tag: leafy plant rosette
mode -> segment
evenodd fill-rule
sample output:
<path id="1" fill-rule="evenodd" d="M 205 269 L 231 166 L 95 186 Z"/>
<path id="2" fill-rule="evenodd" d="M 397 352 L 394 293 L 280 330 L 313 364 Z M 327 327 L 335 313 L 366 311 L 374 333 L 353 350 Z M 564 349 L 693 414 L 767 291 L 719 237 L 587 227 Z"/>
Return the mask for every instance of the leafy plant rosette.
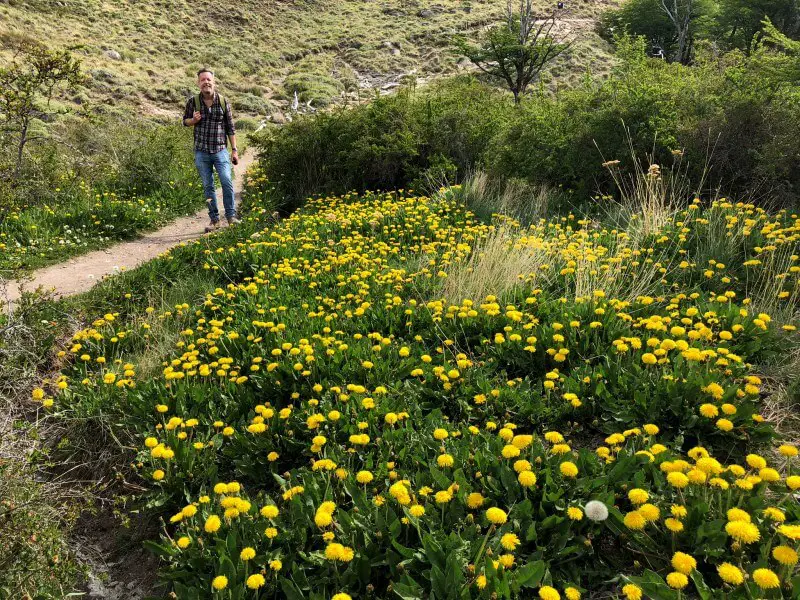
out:
<path id="1" fill-rule="evenodd" d="M 268 595 L 277 591 L 289 597 L 327 598 L 338 589 L 386 589 L 401 597 L 518 597 L 550 586 L 568 595 L 590 589 L 591 581 L 617 580 L 622 585 L 636 585 L 651 598 L 677 598 L 682 590 L 708 598 L 770 594 L 773 577 L 777 587 L 791 585 L 800 533 L 799 512 L 791 493 L 800 488 L 800 476 L 782 477 L 759 455 L 749 455 L 744 465 L 723 465 L 698 446 L 682 457 L 658 442 L 655 425 L 614 434 L 595 452 L 573 450 L 558 432 L 547 432 L 544 440 L 505 426 L 493 431 L 434 427 L 442 415 L 430 415 L 417 430 L 400 422 L 385 425 L 382 442 L 413 449 L 389 463 L 382 462 L 334 423 L 320 427 L 315 437 L 326 439 L 313 465 L 296 469 L 288 480 L 273 472 L 268 490 L 251 495 L 237 482 L 219 483 L 171 517 L 175 531 L 155 548 L 175 566 L 167 573 L 180 597 L 204 596 L 211 584 L 209 573 L 225 577 L 226 585 L 217 591 L 222 597 L 245 598 L 254 590 Z M 785 445 L 780 449 L 790 462 L 797 450 Z M 275 416 L 278 429 L 293 425 Z"/>

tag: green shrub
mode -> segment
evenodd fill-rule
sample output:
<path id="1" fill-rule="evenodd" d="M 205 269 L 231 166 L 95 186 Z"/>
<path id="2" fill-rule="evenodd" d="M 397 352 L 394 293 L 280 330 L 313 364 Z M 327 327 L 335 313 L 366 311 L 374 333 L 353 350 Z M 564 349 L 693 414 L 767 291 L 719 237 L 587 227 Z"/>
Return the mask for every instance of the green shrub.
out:
<path id="1" fill-rule="evenodd" d="M 511 119 L 508 127 L 495 138 L 484 159 L 491 174 L 509 177 L 522 176 L 531 181 L 573 188 L 585 197 L 595 191 L 608 192 L 616 189 L 603 161 L 619 160 L 628 168 L 632 156 L 666 166 L 678 161 L 691 181 L 745 197 L 772 197 L 787 205 L 796 199 L 798 156 L 790 147 L 800 132 L 800 100 L 789 63 L 797 66 L 797 57 L 765 48 L 750 58 L 738 53 L 727 54 L 724 61 L 703 59 L 691 67 L 645 58 L 644 39 L 626 39 L 619 46 L 620 65 L 610 79 L 599 84 L 590 80 L 582 87 L 553 97 L 541 94 L 531 97 Z M 781 67 L 766 68 L 765 63 Z"/>
<path id="2" fill-rule="evenodd" d="M 732 47 L 745 50 L 750 48 L 754 37 L 760 37 L 763 27 L 763 20 L 768 19 L 777 26 L 780 31 L 796 38 L 800 32 L 800 6 L 792 0 L 719 0 L 719 12 L 716 16 L 716 33 L 719 39 L 725 40 Z"/>
<path id="3" fill-rule="evenodd" d="M 114 139 L 111 143 L 118 143 L 120 133 L 129 143 L 117 147 L 118 160 L 116 173 L 105 185 L 118 190 L 142 193 L 150 193 L 166 186 L 171 182 L 183 182 L 194 180 L 195 175 L 190 154 L 192 146 L 186 130 L 177 125 L 170 127 L 149 127 L 141 128 L 136 131 L 125 130 L 113 132 Z"/>
<path id="4" fill-rule="evenodd" d="M 287 197 L 287 208 L 294 206 L 307 196 L 319 191 L 343 193 L 350 190 L 405 188 L 414 181 L 425 183 L 426 174 L 435 177 L 445 172 L 449 178 L 459 179 L 479 161 L 510 106 L 501 94 L 468 78 L 457 78 L 417 94 L 405 88 L 393 96 L 377 97 L 373 102 L 350 110 L 342 109 L 312 117 L 301 117 L 279 130 L 267 129 L 253 137 L 262 161 L 264 174 L 269 181 L 277 183 L 280 192 Z"/>
<path id="5" fill-rule="evenodd" d="M 256 119 L 249 117 L 243 117 L 235 120 L 235 126 L 238 131 L 253 131 L 258 128 L 259 123 Z"/>
<path id="6" fill-rule="evenodd" d="M 86 188 L 128 193 L 147 193 L 157 190 L 169 182 L 182 183 L 195 178 L 191 157 L 191 133 L 187 127 L 157 125 L 149 121 L 133 118 L 122 121 L 114 116 L 102 117 L 89 117 L 77 115 L 69 115 L 41 130 L 41 139 L 29 145 L 29 155 L 23 166 L 23 171 L 16 182 L 3 181 L 0 186 L 4 193 L 11 197 L 15 208 L 39 206 L 58 200 L 60 196 L 75 194 Z"/>
<path id="7" fill-rule="evenodd" d="M 575 199 L 616 192 L 617 187 L 604 162 L 620 160 L 629 169 L 634 158 L 642 164 L 678 165 L 682 173 L 704 193 L 717 189 L 759 201 L 772 196 L 785 205 L 795 201 L 799 187 L 800 159 L 793 147 L 800 132 L 800 54 L 792 41 L 773 30 L 750 57 L 736 51 L 717 58 L 704 49 L 692 67 L 647 58 L 645 39 L 625 37 L 618 39 L 618 65 L 607 80 L 586 79 L 583 86 L 553 95 L 543 89 L 527 97 L 516 110 L 508 97 L 469 78 L 456 78 L 417 93 L 407 89 L 353 109 L 300 118 L 283 128 L 261 132 L 254 138 L 263 163 L 263 173 L 286 198 L 289 208 L 315 192 L 345 193 L 350 190 L 393 189 L 424 186 L 425 192 L 444 181 L 457 182 L 478 165 L 493 177 L 524 178 L 530 183 L 575 190 Z"/>
<path id="8" fill-rule="evenodd" d="M 677 136 L 682 117 L 679 104 L 684 91 L 697 85 L 698 72 L 675 65 L 668 65 L 645 59 L 642 39 L 625 48 L 622 63 L 610 80 L 600 85 L 590 82 L 581 88 L 564 93 L 554 98 L 541 93 L 529 99 L 515 115 L 506 131 L 497 138 L 487 160 L 492 173 L 509 177 L 520 176 L 532 181 L 562 185 L 575 189 L 585 197 L 596 191 L 613 189 L 608 171 L 603 167 L 603 161 L 618 160 L 629 163 L 632 155 L 662 164 L 671 159 L 671 150 L 680 147 Z"/>
<path id="9" fill-rule="evenodd" d="M 299 101 L 306 103 L 310 102 L 315 106 L 326 106 L 330 104 L 332 100 L 338 96 L 343 89 L 343 85 L 337 80 L 329 76 L 316 73 L 300 72 L 296 72 L 289 75 L 284 82 L 284 86 L 287 92 L 290 96 L 297 92 Z"/>
<path id="10" fill-rule="evenodd" d="M 230 100 L 235 111 L 240 113 L 263 114 L 267 114 L 270 109 L 270 103 L 261 96 L 258 96 L 251 93 L 242 93 L 237 95 Z"/>

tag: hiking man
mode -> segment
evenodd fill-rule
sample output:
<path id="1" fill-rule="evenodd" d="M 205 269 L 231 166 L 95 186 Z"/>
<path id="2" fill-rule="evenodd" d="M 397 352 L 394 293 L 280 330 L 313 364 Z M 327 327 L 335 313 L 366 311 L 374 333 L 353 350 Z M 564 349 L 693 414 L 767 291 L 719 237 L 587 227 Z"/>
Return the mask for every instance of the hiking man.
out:
<path id="1" fill-rule="evenodd" d="M 194 127 L 194 142 L 195 164 L 202 181 L 210 219 L 206 232 L 212 231 L 219 228 L 219 215 L 214 180 L 214 169 L 216 169 L 223 190 L 223 203 L 226 219 L 229 225 L 240 223 L 240 219 L 236 215 L 235 199 L 231 173 L 231 160 L 235 166 L 239 158 L 236 144 L 235 129 L 231 112 L 227 99 L 217 93 L 213 71 L 203 68 L 197 72 L 200 93 L 188 98 L 183 119 L 184 126 Z M 230 139 L 233 156 L 228 155 L 226 137 Z"/>

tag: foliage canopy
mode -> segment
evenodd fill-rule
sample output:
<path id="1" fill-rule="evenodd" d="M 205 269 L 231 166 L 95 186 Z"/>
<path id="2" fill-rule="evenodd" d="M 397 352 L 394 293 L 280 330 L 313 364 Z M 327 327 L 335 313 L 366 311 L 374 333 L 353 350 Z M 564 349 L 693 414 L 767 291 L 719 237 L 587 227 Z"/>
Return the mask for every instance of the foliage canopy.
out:
<path id="1" fill-rule="evenodd" d="M 544 19 L 537 19 L 533 11 L 532 0 L 520 0 L 519 10 L 515 12 L 511 0 L 507 2 L 505 23 L 489 28 L 479 45 L 471 44 L 463 36 L 455 39 L 457 49 L 482 71 L 493 78 L 502 81 L 514 95 L 515 103 L 519 103 L 520 97 L 537 77 L 545 66 L 568 48 L 568 44 L 558 41 L 553 34 L 556 23 L 554 15 Z"/>

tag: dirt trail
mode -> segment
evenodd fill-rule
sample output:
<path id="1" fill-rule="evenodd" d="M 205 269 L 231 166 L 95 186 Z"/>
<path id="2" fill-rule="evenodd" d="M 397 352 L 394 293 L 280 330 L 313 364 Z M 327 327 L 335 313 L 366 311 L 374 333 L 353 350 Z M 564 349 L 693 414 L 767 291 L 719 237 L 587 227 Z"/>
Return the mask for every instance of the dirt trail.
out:
<path id="1" fill-rule="evenodd" d="M 204 207 L 194 215 L 179 218 L 161 229 L 148 233 L 137 239 L 127 242 L 120 243 L 102 250 L 94 251 L 33 272 L 30 278 L 23 281 L 8 281 L 5 297 L 0 296 L 0 301 L 7 300 L 10 311 L 23 290 L 34 290 L 40 287 L 47 291 L 53 291 L 57 297 L 71 296 L 87 291 L 105 276 L 131 269 L 158 256 L 176 245 L 201 237 L 208 222 L 207 209 Z M 241 158 L 238 165 L 234 167 L 235 176 L 234 187 L 238 205 L 240 198 L 244 174 L 254 160 L 253 151 L 247 151 Z M 218 205 L 222 213 L 221 191 L 218 190 Z"/>

